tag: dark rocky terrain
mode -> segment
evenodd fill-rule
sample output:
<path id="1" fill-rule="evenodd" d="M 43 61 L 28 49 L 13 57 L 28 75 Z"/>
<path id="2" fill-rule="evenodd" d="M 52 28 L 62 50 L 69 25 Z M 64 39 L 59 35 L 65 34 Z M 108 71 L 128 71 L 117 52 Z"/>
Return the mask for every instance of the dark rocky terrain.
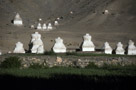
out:
<path id="1" fill-rule="evenodd" d="M 126 47 L 128 40 L 131 39 L 135 42 L 136 42 L 136 8 L 136 0 L 0 0 L 0 50 L 2 50 L 2 52 L 6 52 L 11 51 L 14 49 L 15 45 L 16 42 L 21 41 L 24 45 L 25 49 L 28 49 L 28 45 L 31 38 L 31 34 L 38 30 L 32 29 L 30 29 L 30 25 L 33 24 L 37 25 L 38 19 L 38 18 L 42 18 L 44 22 L 48 23 L 49 22 L 53 22 L 58 17 L 62 17 L 63 19 L 59 21 L 60 25 L 53 30 L 48 32 L 44 31 L 40 31 L 38 32 L 42 35 L 42 39 L 43 41 L 45 46 L 45 50 L 50 50 L 54 43 L 54 39 L 59 36 L 63 38 L 64 40 L 65 45 L 69 48 L 78 48 L 82 41 L 82 36 L 86 33 L 90 33 L 92 36 L 92 40 L 96 46 L 96 48 L 101 48 L 104 42 L 107 41 L 111 44 L 112 48 L 116 48 L 116 43 L 120 41 L 124 44 L 124 47 Z M 14 26 L 11 22 L 15 15 L 17 11 L 21 16 L 23 20 L 25 26 L 19 27 Z M 102 14 L 105 9 L 109 10 L 109 14 L 108 15 Z M 73 14 L 70 14 L 70 11 L 73 11 Z"/>

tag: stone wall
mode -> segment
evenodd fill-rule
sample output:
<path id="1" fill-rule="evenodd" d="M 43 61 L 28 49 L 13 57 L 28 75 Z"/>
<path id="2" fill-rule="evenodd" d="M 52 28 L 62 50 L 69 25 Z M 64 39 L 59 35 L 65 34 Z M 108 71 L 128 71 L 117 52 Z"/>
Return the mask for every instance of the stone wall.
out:
<path id="1" fill-rule="evenodd" d="M 110 57 L 104 56 L 71 56 L 73 55 L 67 56 L 63 55 L 61 56 L 57 56 L 53 55 L 55 56 L 41 55 L 31 55 L 33 56 L 29 55 L 31 56 L 19 55 L 12 55 L 8 54 L 10 55 L 4 55 L 0 56 L 0 62 L 4 61 L 5 59 L 5 58 L 13 56 L 17 56 L 21 58 L 20 59 L 22 62 L 22 66 L 25 68 L 29 67 L 30 65 L 37 64 L 50 67 L 58 66 L 62 66 L 69 67 L 67 66 L 77 67 L 81 67 L 83 68 L 91 63 L 91 62 L 100 67 L 104 65 L 104 64 L 108 64 L 109 66 L 109 64 L 118 65 L 118 64 L 123 66 L 127 65 L 136 64 L 136 57 L 134 56 L 129 57 L 131 56 L 126 57 L 128 56 L 112 57 L 111 55 Z"/>

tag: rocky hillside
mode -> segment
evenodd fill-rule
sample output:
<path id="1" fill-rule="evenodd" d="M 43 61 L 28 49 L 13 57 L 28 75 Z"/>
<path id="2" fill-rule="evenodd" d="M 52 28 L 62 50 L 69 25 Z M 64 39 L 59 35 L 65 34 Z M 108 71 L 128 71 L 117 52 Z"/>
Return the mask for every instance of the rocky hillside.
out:
<path id="1" fill-rule="evenodd" d="M 0 49 L 4 52 L 12 51 L 14 48 L 16 42 L 20 41 L 25 44 L 24 45 L 25 49 L 28 49 L 28 45 L 31 38 L 31 34 L 37 30 L 29 28 L 31 24 L 35 24 L 36 26 L 38 18 L 42 18 L 44 23 L 53 22 L 57 17 L 61 17 L 63 19 L 58 23 L 60 23 L 60 27 L 59 25 L 55 30 L 48 32 L 39 31 L 42 35 L 42 39 L 45 45 L 45 50 L 50 50 L 52 47 L 54 43 L 54 39 L 59 36 L 63 38 L 64 40 L 65 45 L 69 48 L 78 48 L 80 45 L 82 41 L 82 37 L 85 33 L 89 33 L 92 35 L 92 39 L 97 48 L 101 48 L 101 47 L 105 41 L 109 42 L 114 49 L 115 47 L 117 42 L 121 41 L 125 46 L 130 38 L 131 39 L 135 42 L 136 42 L 136 34 L 135 36 L 136 30 L 136 5 L 136 0 L 0 0 Z M 11 23 L 17 11 L 20 14 L 22 18 L 24 23 L 24 27 L 17 27 L 15 26 Z M 103 14 L 104 9 L 105 10 L 109 10 L 109 14 L 107 15 Z M 73 14 L 70 13 L 72 10 Z"/>

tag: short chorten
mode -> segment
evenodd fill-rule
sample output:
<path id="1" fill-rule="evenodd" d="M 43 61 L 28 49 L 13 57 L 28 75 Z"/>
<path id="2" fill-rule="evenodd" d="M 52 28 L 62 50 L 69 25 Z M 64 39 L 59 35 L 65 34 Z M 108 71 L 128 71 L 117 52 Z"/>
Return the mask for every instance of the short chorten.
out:
<path id="1" fill-rule="evenodd" d="M 115 54 L 124 55 L 125 51 L 123 47 L 123 44 L 120 42 L 118 42 L 117 47 L 115 52 L 117 53 Z"/>
<path id="2" fill-rule="evenodd" d="M 108 42 L 106 42 L 105 41 L 104 46 L 103 50 L 104 48 L 104 53 L 107 54 L 112 54 L 112 49 Z"/>
<path id="3" fill-rule="evenodd" d="M 38 23 L 37 28 L 37 30 L 42 30 L 41 23 Z"/>
<path id="4" fill-rule="evenodd" d="M 17 42 L 14 50 L 13 53 L 25 53 L 24 46 L 23 48 L 23 43 L 19 42 Z"/>
<path id="5" fill-rule="evenodd" d="M 131 55 L 136 55 L 136 46 L 135 46 L 133 41 L 131 40 L 129 40 L 128 47 L 128 53 L 126 54 Z"/>
<path id="6" fill-rule="evenodd" d="M 35 28 L 34 25 L 31 25 L 30 28 L 33 29 Z"/>
<path id="7" fill-rule="evenodd" d="M 43 30 L 46 30 L 47 28 L 46 24 L 44 23 L 42 27 Z"/>
<path id="8" fill-rule="evenodd" d="M 18 26 L 22 26 L 23 24 L 22 18 L 20 17 L 19 13 L 17 13 L 13 21 L 13 24 Z"/>
<path id="9" fill-rule="evenodd" d="M 44 53 L 44 47 L 43 43 L 41 39 L 41 34 L 38 33 L 38 32 L 34 32 L 36 33 L 32 34 L 32 40 L 31 41 L 32 45 L 31 52 L 34 53 Z"/>
<path id="10" fill-rule="evenodd" d="M 53 51 L 56 53 L 66 53 L 66 47 L 63 42 L 63 38 L 62 40 L 59 36 L 56 40 L 55 38 L 55 45 L 53 47 Z"/>
<path id="11" fill-rule="evenodd" d="M 38 20 L 39 22 L 42 21 L 42 18 L 39 18 Z"/>
<path id="12" fill-rule="evenodd" d="M 54 21 L 54 25 L 57 26 L 59 25 L 58 21 Z"/>
<path id="13" fill-rule="evenodd" d="M 104 10 L 103 14 L 104 13 L 105 14 L 109 14 L 109 11 L 108 10 Z"/>
<path id="14" fill-rule="evenodd" d="M 0 55 L 2 55 L 1 49 L 0 51 Z"/>
<path id="15" fill-rule="evenodd" d="M 82 51 L 95 51 L 95 46 L 91 40 L 91 34 L 90 36 L 87 32 L 87 34 L 83 36 L 84 41 L 83 42 L 82 47 Z"/>
<path id="16" fill-rule="evenodd" d="M 47 28 L 48 30 L 52 30 L 53 28 L 51 23 L 49 23 Z"/>

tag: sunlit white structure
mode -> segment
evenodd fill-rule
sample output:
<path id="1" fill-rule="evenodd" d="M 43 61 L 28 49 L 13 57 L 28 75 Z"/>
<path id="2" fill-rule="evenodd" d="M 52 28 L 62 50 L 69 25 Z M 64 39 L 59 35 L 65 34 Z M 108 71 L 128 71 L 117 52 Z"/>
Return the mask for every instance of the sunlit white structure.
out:
<path id="1" fill-rule="evenodd" d="M 29 28 L 34 29 L 35 28 L 34 25 L 30 25 L 32 26 Z"/>
<path id="2" fill-rule="evenodd" d="M 123 44 L 120 42 L 118 42 L 117 47 L 115 52 L 117 53 L 115 54 L 124 55 L 125 51 L 123 47 Z"/>
<path id="3" fill-rule="evenodd" d="M 90 36 L 87 32 L 87 34 L 83 36 L 84 41 L 83 42 L 82 47 L 82 51 L 95 51 L 95 46 L 91 40 L 91 34 Z"/>
<path id="4" fill-rule="evenodd" d="M 22 43 L 21 42 L 17 42 L 14 50 L 13 53 L 25 53 L 25 51 Z"/>
<path id="5" fill-rule="evenodd" d="M 20 17 L 19 13 L 17 13 L 13 21 L 13 24 L 17 26 L 22 26 L 23 24 L 22 18 Z"/>
<path id="6" fill-rule="evenodd" d="M 54 25 L 56 26 L 59 25 L 58 21 L 54 21 Z"/>
<path id="7" fill-rule="evenodd" d="M 0 51 L 0 55 L 2 55 L 1 49 Z"/>
<path id="8" fill-rule="evenodd" d="M 39 18 L 38 21 L 42 21 L 42 18 Z"/>
<path id="9" fill-rule="evenodd" d="M 109 14 L 109 11 L 108 10 L 104 10 L 104 14 Z"/>
<path id="10" fill-rule="evenodd" d="M 32 41 L 31 39 L 32 47 L 31 52 L 34 53 L 44 53 L 44 47 L 43 43 L 41 39 L 41 34 L 38 33 L 38 32 L 34 32 L 36 33 L 32 34 Z"/>
<path id="11" fill-rule="evenodd" d="M 105 41 L 104 45 L 103 50 L 104 48 L 104 53 L 107 54 L 112 54 L 112 49 L 107 41 L 106 43 Z"/>
<path id="12" fill-rule="evenodd" d="M 37 28 L 37 30 L 42 30 L 41 23 L 38 23 Z"/>
<path id="13" fill-rule="evenodd" d="M 57 19 L 58 20 L 60 20 L 59 16 Z"/>
<path id="14" fill-rule="evenodd" d="M 46 24 L 44 23 L 42 27 L 43 30 L 46 30 L 47 28 Z"/>
<path id="15" fill-rule="evenodd" d="M 37 50 L 37 54 L 43 54 L 44 53 L 44 49 L 43 45 L 40 45 Z"/>
<path id="16" fill-rule="evenodd" d="M 11 54 L 13 52 L 9 51 L 8 50 L 8 54 Z"/>
<path id="17" fill-rule="evenodd" d="M 128 55 L 136 55 L 136 46 L 135 46 L 133 41 L 131 40 L 129 40 L 128 47 Z"/>
<path id="18" fill-rule="evenodd" d="M 56 40 L 55 38 L 55 45 L 53 47 L 53 51 L 56 53 L 66 53 L 66 48 L 63 42 L 63 38 L 62 40 L 59 36 Z"/>
<path id="19" fill-rule="evenodd" d="M 48 30 L 52 30 L 53 28 L 51 23 L 49 23 L 47 28 Z"/>

